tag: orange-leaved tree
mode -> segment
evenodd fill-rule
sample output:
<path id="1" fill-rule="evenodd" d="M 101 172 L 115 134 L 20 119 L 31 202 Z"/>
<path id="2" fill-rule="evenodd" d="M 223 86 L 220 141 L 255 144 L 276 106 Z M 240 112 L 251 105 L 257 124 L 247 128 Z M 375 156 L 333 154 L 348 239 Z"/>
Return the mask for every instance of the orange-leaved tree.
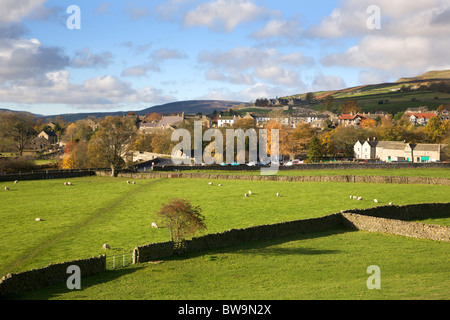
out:
<path id="1" fill-rule="evenodd" d="M 161 210 L 157 212 L 158 224 L 168 229 L 171 240 L 173 242 L 176 249 L 181 247 L 186 237 L 191 236 L 198 232 L 206 229 L 205 218 L 201 213 L 201 208 L 198 206 L 193 206 L 188 200 L 182 199 L 172 199 L 169 203 L 163 204 Z"/>

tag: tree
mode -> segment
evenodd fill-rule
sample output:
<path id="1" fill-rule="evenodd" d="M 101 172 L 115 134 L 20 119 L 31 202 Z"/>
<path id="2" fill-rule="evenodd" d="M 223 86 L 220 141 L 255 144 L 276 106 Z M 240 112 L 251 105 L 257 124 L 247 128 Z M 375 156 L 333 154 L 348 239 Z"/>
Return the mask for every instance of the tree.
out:
<path id="1" fill-rule="evenodd" d="M 169 203 L 163 204 L 161 210 L 156 214 L 159 225 L 169 230 L 170 239 L 173 242 L 176 249 L 180 248 L 182 245 L 187 236 L 192 236 L 199 231 L 206 230 L 205 218 L 201 213 L 201 207 L 191 205 L 190 201 L 182 199 L 172 199 Z"/>
<path id="2" fill-rule="evenodd" d="M 88 145 L 85 141 L 82 140 L 78 141 L 72 141 L 66 144 L 64 151 L 65 155 L 60 164 L 61 169 L 81 169 L 90 167 L 89 166 Z"/>
<path id="3" fill-rule="evenodd" d="M 331 111 L 333 109 L 334 105 L 334 97 L 331 95 L 329 95 L 324 98 L 324 100 L 325 110 L 327 111 Z"/>
<path id="4" fill-rule="evenodd" d="M 18 113 L 8 112 L 4 113 L 0 119 L 0 133 L 6 140 L 8 145 L 19 152 L 20 156 L 22 156 L 26 144 L 36 133 L 34 129 L 35 123 L 35 118 L 31 114 L 23 113 Z"/>
<path id="5" fill-rule="evenodd" d="M 315 98 L 315 97 L 314 93 L 310 92 L 308 92 L 305 97 L 305 100 L 307 104 L 311 104 Z"/>
<path id="6" fill-rule="evenodd" d="M 362 112 L 362 108 L 358 106 L 358 101 L 353 99 L 348 98 L 344 103 L 344 104 L 339 107 L 339 111 L 344 114 L 354 113 L 355 114 Z"/>
<path id="7" fill-rule="evenodd" d="M 91 139 L 89 146 L 89 151 L 92 158 L 96 164 L 105 164 L 111 168 L 111 176 L 116 176 L 116 170 L 124 164 L 123 155 L 124 157 L 134 139 L 136 128 L 132 120 L 116 116 L 117 117 L 111 117 L 109 116 L 99 123 L 98 130 Z"/>
<path id="8" fill-rule="evenodd" d="M 438 117 L 434 117 L 429 120 L 429 121 L 424 130 L 428 137 L 428 140 L 433 143 L 439 143 L 442 139 L 445 133 L 445 127 L 443 123 L 442 124 Z"/>
<path id="9" fill-rule="evenodd" d="M 323 148 L 320 139 L 315 135 L 312 139 L 309 146 L 307 162 L 311 163 L 312 162 L 317 162 L 321 159 L 323 152 Z"/>

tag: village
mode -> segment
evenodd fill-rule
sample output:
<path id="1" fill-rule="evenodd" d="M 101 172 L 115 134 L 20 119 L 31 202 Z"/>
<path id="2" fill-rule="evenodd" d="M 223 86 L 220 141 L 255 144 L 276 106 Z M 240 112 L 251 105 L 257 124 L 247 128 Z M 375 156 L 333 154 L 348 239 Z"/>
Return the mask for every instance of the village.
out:
<path id="1" fill-rule="evenodd" d="M 442 107 L 437 110 L 429 110 L 426 106 L 407 109 L 400 117 L 386 112 L 360 112 L 356 109 L 343 113 L 314 110 L 301 105 L 301 101 L 294 99 L 275 99 L 270 101 L 272 107 L 244 106 L 235 107 L 224 111 L 215 111 L 210 114 L 187 114 L 183 113 L 171 114 L 151 113 L 143 116 L 130 111 L 122 117 L 134 125 L 134 139 L 127 147 L 127 151 L 122 156 L 127 164 L 144 162 L 159 158 L 166 158 L 165 164 L 171 164 L 167 161 L 175 144 L 171 139 L 172 133 L 179 128 L 186 129 L 192 133 L 195 122 L 201 122 L 203 130 L 215 128 L 224 133 L 230 128 L 255 129 L 280 129 L 280 164 L 294 165 L 311 162 L 361 161 L 366 162 L 404 162 L 417 163 L 440 162 L 448 160 L 447 141 L 450 111 L 448 107 Z M 39 133 L 25 141 L 22 147 L 23 155 L 32 157 L 57 161 L 59 167 L 65 169 L 76 169 L 87 165 L 87 161 L 72 161 L 76 156 L 72 153 L 80 151 L 74 145 L 87 144 L 97 130 L 103 119 L 89 118 L 68 123 L 60 117 L 47 123 L 35 124 L 34 129 L 42 129 Z M 316 146 L 311 142 L 318 138 Z"/>

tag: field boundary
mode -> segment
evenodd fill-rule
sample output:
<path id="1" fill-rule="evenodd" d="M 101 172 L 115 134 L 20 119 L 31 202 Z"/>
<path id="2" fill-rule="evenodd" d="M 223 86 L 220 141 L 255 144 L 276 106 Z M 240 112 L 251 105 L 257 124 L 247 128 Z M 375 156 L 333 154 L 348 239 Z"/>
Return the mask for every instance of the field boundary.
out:
<path id="1" fill-rule="evenodd" d="M 132 179 L 172 179 L 176 178 L 197 179 L 226 180 L 266 181 L 304 182 L 330 182 L 353 183 L 366 183 L 389 184 L 414 184 L 437 185 L 450 185 L 450 179 L 446 178 L 432 177 L 419 177 L 397 176 L 361 176 L 357 175 L 303 176 L 274 176 L 252 175 L 240 175 L 209 173 L 197 173 L 175 172 L 148 172 L 144 173 L 126 172 L 119 172 L 117 176 Z M 96 171 L 96 176 L 109 176 L 109 172 L 105 171 Z"/>
<path id="2" fill-rule="evenodd" d="M 244 243 L 253 241 L 282 238 L 287 236 L 320 232 L 340 228 L 345 228 L 349 230 L 363 230 L 438 241 L 450 242 L 450 227 L 438 225 L 409 222 L 409 220 L 450 217 L 450 203 L 430 203 L 399 206 L 383 206 L 358 210 L 344 210 L 339 213 L 316 218 L 249 227 L 242 229 L 232 229 L 221 233 L 211 234 L 186 240 L 180 249 L 175 247 L 173 242 L 154 243 L 142 246 L 135 247 L 132 254 L 132 265 L 171 257 L 175 255 L 180 255 L 203 252 L 209 250 L 230 247 Z M 38 289 L 68 280 L 67 268 L 72 265 L 80 266 L 82 276 L 93 275 L 108 270 L 106 263 L 106 256 L 56 264 L 52 264 L 44 268 L 13 274 L 9 274 L 0 280 L 0 297 L 5 297 L 26 291 Z"/>

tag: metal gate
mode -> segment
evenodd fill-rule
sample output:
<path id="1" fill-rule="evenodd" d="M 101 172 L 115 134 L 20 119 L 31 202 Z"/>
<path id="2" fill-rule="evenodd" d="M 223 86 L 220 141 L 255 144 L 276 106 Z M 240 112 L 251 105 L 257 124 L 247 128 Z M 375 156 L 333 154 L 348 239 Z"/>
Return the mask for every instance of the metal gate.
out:
<path id="1" fill-rule="evenodd" d="M 106 269 L 108 270 L 112 270 L 126 267 L 134 263 L 134 256 L 133 252 L 129 252 L 129 253 L 118 254 L 116 255 L 106 256 Z"/>

